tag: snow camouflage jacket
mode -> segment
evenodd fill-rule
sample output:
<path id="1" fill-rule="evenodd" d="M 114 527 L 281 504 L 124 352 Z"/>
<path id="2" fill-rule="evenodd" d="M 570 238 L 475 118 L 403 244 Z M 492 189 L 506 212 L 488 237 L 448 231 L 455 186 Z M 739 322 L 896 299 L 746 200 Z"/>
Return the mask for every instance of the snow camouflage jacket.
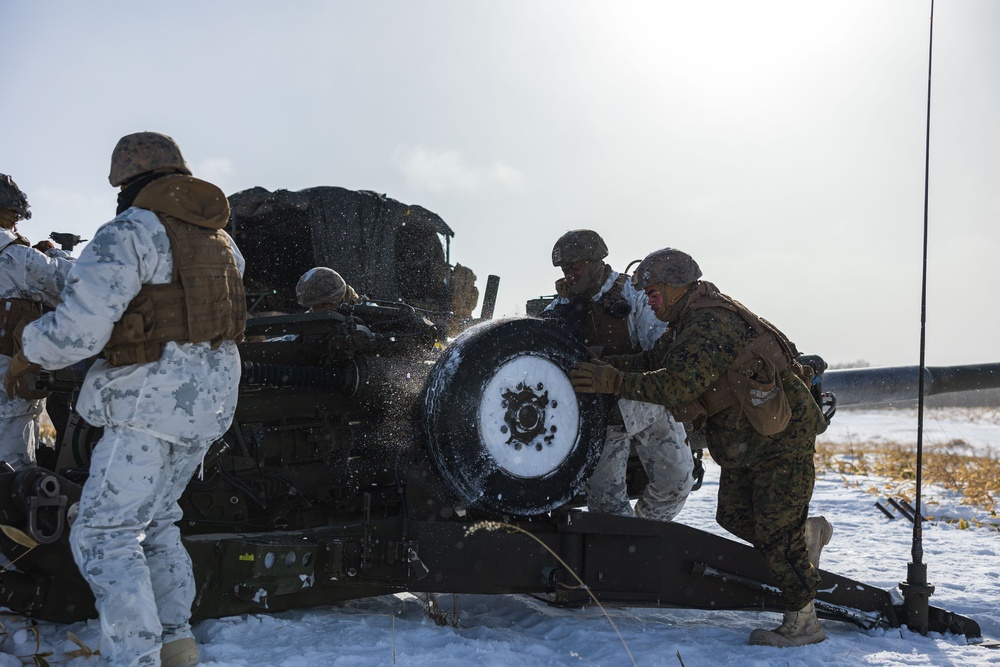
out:
<path id="1" fill-rule="evenodd" d="M 640 349 L 649 350 L 664 331 L 667 325 L 657 319 L 647 303 L 647 299 L 644 291 L 635 289 L 630 280 L 625 280 L 622 289 L 622 297 L 630 305 L 630 311 L 626 319 L 629 335 L 634 344 L 638 344 Z M 596 294 L 592 297 L 592 301 L 599 301 L 612 287 L 618 279 L 619 272 L 612 270 L 604 283 Z M 552 311 L 556 306 L 569 304 L 570 299 L 560 296 L 546 306 L 545 311 Z"/>
<path id="2" fill-rule="evenodd" d="M 239 354 L 235 342 L 226 340 L 214 351 L 209 343 L 186 344 L 166 343 L 159 361 L 112 368 L 99 358 L 89 370 L 76 407 L 81 416 L 92 425 L 129 427 L 178 444 L 197 444 L 220 437 L 229 427 L 234 413 L 240 376 Z M 168 236 L 157 215 L 150 211 L 132 206 L 98 230 L 69 273 L 61 305 L 26 327 L 22 337 L 24 352 L 28 359 L 47 369 L 59 369 L 96 355 L 105 347 L 114 325 L 143 284 L 161 284 L 171 282 L 173 265 Z M 233 241 L 226 235 L 241 275 L 244 269 L 244 259 Z M 189 215 L 199 215 L 196 201 Z M 224 203 L 225 195 L 219 190 L 217 194 Z"/>
<path id="3" fill-rule="evenodd" d="M 14 242 L 18 235 L 12 230 L 0 228 L 0 299 L 27 299 L 51 308 L 57 305 L 69 271 L 73 264 L 73 260 L 64 250 L 50 249 L 44 254 L 28 246 Z M 41 402 L 19 398 L 9 399 L 4 391 L 0 393 L 0 419 L 41 411 Z M 0 375 L 5 375 L 10 362 L 9 356 L 0 353 Z"/>
<path id="4" fill-rule="evenodd" d="M 720 307 L 681 310 L 674 325 L 657 342 L 651 351 L 630 355 L 611 356 L 605 360 L 626 373 L 621 390 L 622 398 L 656 403 L 672 409 L 686 405 L 697 399 L 724 374 L 736 358 L 755 336 L 753 329 L 737 314 Z M 808 388 L 789 368 L 779 374 L 791 411 L 788 427 L 773 436 L 764 436 L 756 432 L 737 404 L 726 408 L 707 419 L 705 433 L 711 457 L 724 468 L 739 468 L 781 456 L 786 457 L 811 456 L 816 436 L 826 427 L 823 416 Z"/>

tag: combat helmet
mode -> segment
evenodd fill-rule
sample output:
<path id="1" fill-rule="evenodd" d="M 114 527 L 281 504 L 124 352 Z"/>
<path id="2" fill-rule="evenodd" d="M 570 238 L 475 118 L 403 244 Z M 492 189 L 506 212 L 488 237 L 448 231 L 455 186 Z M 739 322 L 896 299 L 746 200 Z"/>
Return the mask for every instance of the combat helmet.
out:
<path id="1" fill-rule="evenodd" d="M 347 283 L 338 272 L 326 267 L 315 267 L 303 274 L 296 286 L 296 295 L 298 303 L 304 307 L 311 308 L 320 304 L 340 304 L 344 299 L 347 292 Z"/>
<path id="2" fill-rule="evenodd" d="M 652 285 L 663 283 L 669 286 L 683 286 L 697 281 L 702 275 L 700 268 L 694 259 L 689 255 L 679 250 L 668 248 L 663 248 L 649 254 L 641 261 L 632 278 L 633 284 L 637 289 L 643 290 Z"/>
<path id="3" fill-rule="evenodd" d="M 583 260 L 592 261 L 601 260 L 609 255 L 606 243 L 597 232 L 585 229 L 578 229 L 566 232 L 555 243 L 552 252 L 552 260 L 553 266 L 559 267 Z"/>
<path id="4" fill-rule="evenodd" d="M 191 172 L 176 142 L 169 136 L 155 132 L 140 132 L 121 137 L 112 154 L 109 182 L 116 188 L 140 175 L 155 171 L 171 171 L 191 176 Z"/>
<path id="5" fill-rule="evenodd" d="M 8 209 L 13 211 L 22 219 L 31 219 L 30 207 L 25 194 L 19 189 L 17 185 L 9 175 L 4 174 L 0 174 L 0 209 Z"/>

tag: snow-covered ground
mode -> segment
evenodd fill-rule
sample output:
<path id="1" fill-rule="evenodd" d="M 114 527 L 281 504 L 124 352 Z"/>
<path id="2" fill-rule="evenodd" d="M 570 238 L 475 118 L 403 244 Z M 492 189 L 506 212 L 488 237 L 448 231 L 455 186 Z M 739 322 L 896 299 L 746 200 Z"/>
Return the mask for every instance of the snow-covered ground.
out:
<path id="1" fill-rule="evenodd" d="M 316 609 L 203 621 L 194 628 L 204 664 L 219 667 L 268 666 L 303 667 L 317 665 L 357 666 L 382 665 L 488 667 L 562 665 L 632 665 L 629 654 L 600 609 L 571 610 L 551 608 L 527 596 L 439 596 L 440 606 L 449 613 L 457 604 L 459 627 L 439 626 L 425 616 L 421 600 L 405 595 L 374 598 Z M 922 636 L 905 629 L 863 631 L 842 622 L 824 622 L 828 639 L 821 644 L 791 650 L 746 645 L 747 636 L 754 627 L 774 627 L 780 616 L 774 613 L 615 608 L 608 611 L 637 665 L 734 666 L 806 665 L 959 666 L 1000 665 L 1000 650 L 967 644 L 961 636 L 933 634 Z M 904 519 L 889 520 L 874 507 L 874 497 L 855 484 L 846 485 L 838 474 L 818 478 L 813 500 L 813 513 L 826 515 L 836 527 L 832 542 L 823 552 L 823 568 L 888 590 L 906 578 L 912 528 Z M 972 618 L 981 625 L 985 638 L 1000 638 L 1000 531 L 987 528 L 960 529 L 952 523 L 927 523 L 922 534 L 929 581 L 936 587 L 930 603 Z M 907 411 L 879 412 L 841 411 L 823 440 L 829 442 L 915 442 L 916 416 Z M 962 440 L 978 451 L 1000 451 L 1000 419 L 995 411 L 952 411 L 931 413 L 925 427 L 925 444 Z M 55 651 L 47 660 L 72 667 L 102 665 L 98 657 L 65 657 L 64 652 L 79 648 L 66 639 L 68 630 L 90 647 L 98 648 L 98 626 L 94 621 L 70 625 L 39 623 L 42 649 Z M 692 494 L 678 521 L 724 535 L 714 521 L 718 468 L 709 461 L 704 488 Z M 3 617 L 7 636 L 0 657 L 0 667 L 30 664 L 36 641 L 21 619 Z"/>
<path id="2" fill-rule="evenodd" d="M 945 448 L 961 453 L 1000 457 L 1000 409 L 972 408 L 931 408 L 924 411 L 923 442 L 928 451 L 936 451 Z M 859 442 L 915 444 L 917 433 L 917 409 L 855 410 L 840 410 L 834 417 L 827 431 L 819 437 L 819 442 L 851 443 Z"/>

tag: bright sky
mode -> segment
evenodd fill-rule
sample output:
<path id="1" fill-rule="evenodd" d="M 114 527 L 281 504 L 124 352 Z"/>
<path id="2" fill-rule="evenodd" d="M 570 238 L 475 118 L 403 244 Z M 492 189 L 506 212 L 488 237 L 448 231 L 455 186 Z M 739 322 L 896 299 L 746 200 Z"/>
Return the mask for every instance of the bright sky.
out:
<path id="1" fill-rule="evenodd" d="M 438 212 L 456 232 L 451 259 L 474 268 L 482 290 L 488 273 L 502 276 L 497 315 L 523 313 L 526 299 L 553 292 L 552 243 L 567 229 L 589 226 L 604 235 L 615 269 L 667 245 L 694 255 L 708 280 L 784 330 L 802 349 L 838 364 L 863 359 L 874 365 L 918 364 L 930 0 L 585 1 L 471 0 L 271 3 L 254 0 L 162 3 L 2 0 L 0 54 L 6 103 L 0 118 L 0 172 L 10 173 L 28 196 L 35 216 L 20 228 L 33 242 L 56 230 L 89 236 L 114 214 L 116 193 L 107 181 L 111 149 L 123 134 L 152 129 L 175 137 L 196 174 L 218 184 L 228 194 L 252 187 L 295 190 L 324 184 L 371 190 Z M 938 0 L 935 7 L 933 90 L 931 116 L 927 355 L 929 366 L 1000 361 L 1000 311 L 994 303 L 1000 265 L 1000 1 Z"/>

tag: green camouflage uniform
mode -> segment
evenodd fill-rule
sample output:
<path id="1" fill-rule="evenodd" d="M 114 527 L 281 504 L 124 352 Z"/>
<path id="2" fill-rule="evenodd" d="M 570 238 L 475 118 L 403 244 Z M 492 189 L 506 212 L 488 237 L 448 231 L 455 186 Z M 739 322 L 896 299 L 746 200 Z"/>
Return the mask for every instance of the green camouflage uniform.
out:
<path id="1" fill-rule="evenodd" d="M 800 610 L 813 599 L 820 577 L 809 562 L 804 537 L 804 526 L 814 482 L 813 456 L 816 436 L 825 426 L 824 419 L 807 386 L 788 368 L 779 375 L 792 412 L 788 426 L 778 434 L 765 437 L 754 430 L 736 404 L 708 417 L 705 428 L 709 452 L 722 469 L 716 519 L 724 529 L 753 544 L 764 556 L 783 593 L 787 610 Z M 717 381 L 755 335 L 752 328 L 736 313 L 717 307 L 684 309 L 650 351 L 638 354 L 607 357 L 606 361 L 626 373 L 621 389 L 621 397 L 678 408 L 697 399 Z"/>

